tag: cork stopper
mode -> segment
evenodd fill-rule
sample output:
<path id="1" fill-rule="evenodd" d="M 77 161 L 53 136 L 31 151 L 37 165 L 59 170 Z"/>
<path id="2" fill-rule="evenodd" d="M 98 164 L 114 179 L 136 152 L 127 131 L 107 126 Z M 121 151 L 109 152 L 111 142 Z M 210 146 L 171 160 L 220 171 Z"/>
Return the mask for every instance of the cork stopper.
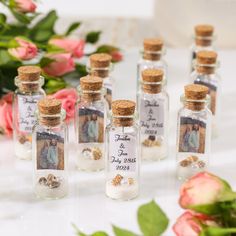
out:
<path id="1" fill-rule="evenodd" d="M 36 66 L 22 66 L 18 68 L 18 75 L 20 80 L 25 81 L 30 81 L 28 82 L 37 81 L 39 79 L 41 72 L 41 71 L 40 67 Z"/>
<path id="2" fill-rule="evenodd" d="M 91 68 L 105 68 L 110 66 L 111 61 L 112 57 L 108 54 L 104 53 L 97 53 L 90 56 L 90 62 Z"/>
<path id="3" fill-rule="evenodd" d="M 190 100 L 205 100 L 209 90 L 206 86 L 195 84 L 189 84 L 191 85 L 187 85 L 184 87 L 185 93 L 185 98 Z M 191 101 L 187 101 L 185 106 L 192 110 L 200 110 L 204 108 L 205 104 L 205 102 L 203 101 L 204 102 Z"/>
<path id="4" fill-rule="evenodd" d="M 201 46 L 210 46 L 212 43 L 212 38 L 214 30 L 214 27 L 211 25 L 198 25 L 196 26 L 195 27 L 195 35 L 196 35 L 195 39 L 196 45 Z"/>
<path id="5" fill-rule="evenodd" d="M 47 98 L 40 100 L 38 103 L 38 107 L 41 114 L 48 115 L 53 115 L 57 114 L 61 112 L 61 101 L 60 101 L 56 99 L 48 98 Z"/>
<path id="6" fill-rule="evenodd" d="M 51 127 L 59 125 L 61 121 L 61 101 L 60 101 L 56 99 L 48 98 L 47 98 L 40 100 L 38 103 L 38 108 L 40 112 L 40 118 L 39 120 L 40 124 L 46 125 L 47 126 L 51 126 Z M 53 116 L 54 115 L 56 116 Z"/>
<path id="7" fill-rule="evenodd" d="M 197 65 L 196 70 L 197 68 L 198 73 L 209 74 L 210 74 L 214 73 L 215 69 L 214 63 L 215 65 L 217 61 L 217 53 L 213 51 L 199 51 L 197 54 Z M 207 66 L 208 65 L 210 66 Z"/>
<path id="8" fill-rule="evenodd" d="M 117 101 L 113 101 L 111 106 L 112 108 L 112 112 L 114 116 L 132 116 L 134 114 L 135 108 L 135 102 L 128 100 L 115 100 Z M 113 120 L 114 124 L 118 126 L 132 126 L 134 121 L 133 122 L 133 118 L 129 117 L 117 117 L 119 118 L 114 117 Z"/>
<path id="9" fill-rule="evenodd" d="M 145 84 L 145 82 L 150 83 L 157 83 L 162 81 L 163 80 L 163 76 L 164 74 L 163 70 L 159 69 L 146 69 L 142 71 L 142 78 L 144 83 L 142 84 L 142 88 L 145 93 L 149 93 L 153 94 L 161 92 L 162 85 L 160 84 Z"/>
<path id="10" fill-rule="evenodd" d="M 99 77 L 93 76 L 88 76 L 90 75 L 82 77 L 80 79 L 80 83 L 82 90 L 91 91 L 97 91 L 101 89 L 103 84 L 103 80 Z"/>
<path id="11" fill-rule="evenodd" d="M 195 29 L 195 34 L 198 36 L 206 37 L 210 37 L 212 36 L 214 31 L 214 27 L 211 25 L 204 24 L 202 25 L 196 25 L 194 29 Z"/>
<path id="12" fill-rule="evenodd" d="M 196 84 L 189 84 L 191 85 L 187 85 L 184 87 L 185 91 L 185 96 L 187 99 L 196 100 L 201 100 L 205 99 L 209 89 L 205 86 Z"/>
<path id="13" fill-rule="evenodd" d="M 161 52 L 163 47 L 163 40 L 158 38 L 147 38 L 149 39 L 144 39 L 143 43 L 144 51 L 143 58 L 147 60 L 151 60 L 155 61 L 156 60 L 160 60 L 161 56 Z"/>
<path id="14" fill-rule="evenodd" d="M 112 113 L 116 116 L 129 116 L 134 114 L 135 108 L 135 102 L 128 100 L 117 100 L 112 102 Z"/>

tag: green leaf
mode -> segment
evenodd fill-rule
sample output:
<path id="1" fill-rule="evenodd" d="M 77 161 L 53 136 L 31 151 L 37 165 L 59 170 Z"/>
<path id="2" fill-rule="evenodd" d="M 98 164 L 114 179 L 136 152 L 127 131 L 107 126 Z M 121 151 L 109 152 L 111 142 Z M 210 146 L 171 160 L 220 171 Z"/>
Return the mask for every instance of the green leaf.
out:
<path id="1" fill-rule="evenodd" d="M 11 11 L 13 15 L 20 23 L 25 24 L 29 24 L 31 21 L 30 16 L 29 18 L 26 14 L 22 13 L 19 12 L 13 9 L 11 9 Z"/>
<path id="2" fill-rule="evenodd" d="M 42 19 L 37 23 L 34 26 L 30 31 L 30 35 L 33 41 L 41 42 L 45 42 L 49 40 L 52 35 L 54 35 L 54 27 L 55 23 L 58 18 L 58 17 L 55 10 L 51 11 Z"/>
<path id="3" fill-rule="evenodd" d="M 85 65 L 78 63 L 77 63 L 75 67 L 76 71 L 76 72 L 78 75 L 78 77 L 82 77 L 87 75 L 88 73 L 86 69 L 86 65 Z"/>
<path id="4" fill-rule="evenodd" d="M 233 233 L 236 233 L 236 228 L 228 228 L 212 227 L 207 227 L 201 232 L 200 236 L 230 236 L 232 232 Z"/>
<path id="5" fill-rule="evenodd" d="M 94 233 L 90 236 L 109 236 L 106 232 L 102 231 L 99 231 Z"/>
<path id="6" fill-rule="evenodd" d="M 102 31 L 91 31 L 93 32 L 89 32 L 86 36 L 86 42 L 88 43 L 92 43 L 92 44 L 96 43 L 99 39 L 101 32 Z"/>
<path id="7" fill-rule="evenodd" d="M 39 63 L 41 68 L 42 68 L 48 65 L 54 61 L 55 60 L 50 58 L 44 57 L 40 60 L 40 62 Z"/>
<path id="8" fill-rule="evenodd" d="M 81 25 L 81 22 L 75 22 L 71 24 L 68 28 L 65 34 L 67 37 L 69 35 Z"/>
<path id="9" fill-rule="evenodd" d="M 99 46 L 96 51 L 98 53 L 110 53 L 115 51 L 119 51 L 119 48 L 113 46 L 111 45 L 106 44 Z"/>
<path id="10" fill-rule="evenodd" d="M 138 221 L 140 228 L 144 235 L 145 236 L 158 236 L 162 234 L 167 228 L 169 220 L 168 219 L 165 214 L 162 210 L 155 202 L 156 201 L 150 201 L 152 202 L 142 205 L 138 210 Z"/>
<path id="11" fill-rule="evenodd" d="M 67 87 L 67 83 L 65 82 L 63 78 L 59 78 L 51 77 L 45 74 L 44 74 L 46 81 L 45 85 L 44 87 L 47 94 L 52 94 L 58 91 L 59 90 L 64 88 Z"/>
<path id="12" fill-rule="evenodd" d="M 5 23 L 7 18 L 6 19 L 6 15 L 2 13 L 0 13 L 0 23 Z"/>
<path id="13" fill-rule="evenodd" d="M 113 225 L 113 227 L 112 225 L 115 236 L 136 236 L 138 235 L 130 231 L 122 229 Z"/>
<path id="14" fill-rule="evenodd" d="M 212 204 L 208 204 L 202 205 L 191 206 L 187 208 L 193 210 L 194 210 L 194 211 L 205 214 L 210 215 L 214 215 L 221 212 L 221 210 L 220 203 L 216 203 Z"/>
<path id="15" fill-rule="evenodd" d="M 26 25 L 19 25 L 11 24 L 7 24 L 7 28 L 6 26 L 5 29 L 0 33 L 1 37 L 6 38 L 10 38 L 16 36 L 23 35 L 27 36 L 28 32 L 28 27 L 27 29 Z"/>
<path id="16" fill-rule="evenodd" d="M 0 50 L 0 66 L 2 66 L 8 64 L 10 62 L 11 62 L 12 59 L 7 50 Z"/>

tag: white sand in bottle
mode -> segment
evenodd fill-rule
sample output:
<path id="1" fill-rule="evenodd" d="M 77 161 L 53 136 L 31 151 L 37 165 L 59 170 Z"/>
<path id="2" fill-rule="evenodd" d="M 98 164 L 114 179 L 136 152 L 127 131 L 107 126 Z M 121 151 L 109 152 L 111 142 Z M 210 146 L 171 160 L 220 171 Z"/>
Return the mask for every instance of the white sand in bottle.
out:
<path id="1" fill-rule="evenodd" d="M 59 199 L 64 197 L 68 192 L 68 183 L 67 178 L 65 174 L 61 174 L 65 171 L 51 170 L 39 170 L 35 179 L 35 193 L 37 196 L 38 197 L 44 199 Z M 60 183 L 58 187 L 51 187 L 51 188 L 46 184 L 40 183 L 40 179 L 43 178 L 47 179 L 47 178 L 49 174 L 54 175 L 56 178 L 56 182 L 58 182 Z"/>
<path id="2" fill-rule="evenodd" d="M 31 160 L 32 158 L 32 146 L 31 142 L 28 141 L 22 144 L 20 142 L 16 142 L 15 145 L 15 155 L 20 159 Z"/>
<path id="3" fill-rule="evenodd" d="M 143 160 L 152 161 L 156 161 L 161 160 L 165 158 L 166 158 L 167 154 L 167 146 L 165 145 L 158 146 L 148 147 L 142 145 L 141 148 L 141 156 Z"/>
<path id="4" fill-rule="evenodd" d="M 104 144 L 102 143 L 87 143 L 83 144 L 78 144 L 77 159 L 77 165 L 78 169 L 88 171 L 97 171 L 101 170 L 105 168 L 104 149 Z"/>
<path id="5" fill-rule="evenodd" d="M 108 180 L 106 184 L 106 195 L 111 198 L 113 199 L 120 200 L 130 200 L 138 196 L 139 190 L 139 188 L 137 183 L 135 180 L 134 183 L 132 185 L 126 184 L 128 183 L 122 184 L 115 186 L 112 184 L 112 180 Z"/>

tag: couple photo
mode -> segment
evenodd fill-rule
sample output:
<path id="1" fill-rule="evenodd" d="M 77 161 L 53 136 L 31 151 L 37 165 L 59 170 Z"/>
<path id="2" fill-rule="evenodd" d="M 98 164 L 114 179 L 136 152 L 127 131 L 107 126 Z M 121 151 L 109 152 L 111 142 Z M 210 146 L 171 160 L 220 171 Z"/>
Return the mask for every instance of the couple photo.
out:
<path id="1" fill-rule="evenodd" d="M 87 109 L 86 110 L 82 109 L 81 110 L 79 117 L 79 142 L 82 143 L 92 143 L 103 142 L 103 113 L 99 112 L 100 111 L 95 111 Z"/>
<path id="2" fill-rule="evenodd" d="M 186 119 L 184 121 L 183 119 L 181 123 L 180 138 L 180 144 L 179 148 L 181 152 L 203 153 L 204 153 L 205 147 L 205 130 L 204 125 L 202 126 L 198 123 L 194 123 L 194 120 Z"/>
<path id="3" fill-rule="evenodd" d="M 52 169 L 59 170 L 64 169 L 63 151 L 63 142 L 60 141 L 55 138 L 44 137 L 43 139 L 38 139 L 37 144 L 37 165 L 38 169 Z"/>

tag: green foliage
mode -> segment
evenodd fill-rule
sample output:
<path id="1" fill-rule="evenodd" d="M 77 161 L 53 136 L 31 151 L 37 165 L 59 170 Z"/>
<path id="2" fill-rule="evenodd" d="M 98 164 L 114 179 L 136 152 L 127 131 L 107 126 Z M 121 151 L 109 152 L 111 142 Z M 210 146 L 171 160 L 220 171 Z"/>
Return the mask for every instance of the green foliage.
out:
<path id="1" fill-rule="evenodd" d="M 230 236 L 233 234 L 231 233 L 236 233 L 236 228 L 230 228 L 214 227 L 206 227 L 200 234 L 200 236 Z"/>
<path id="2" fill-rule="evenodd" d="M 144 235 L 145 236 L 156 236 L 160 235 L 167 229 L 169 220 L 168 219 L 165 214 L 162 210 L 155 202 L 156 201 L 150 201 L 152 202 L 142 205 L 138 210 L 138 221 L 140 228 Z"/>
<path id="3" fill-rule="evenodd" d="M 43 18 L 37 23 L 35 25 L 29 32 L 29 35 L 32 41 L 38 42 L 41 43 L 45 43 L 55 34 L 54 27 L 55 23 L 58 18 L 58 17 L 55 10 L 51 11 Z"/>
<path id="4" fill-rule="evenodd" d="M 111 226 L 113 227 L 113 231 L 115 235 L 116 236 L 138 236 L 138 235 L 130 231 L 123 229 L 120 228 L 115 226 Z"/>
<path id="5" fill-rule="evenodd" d="M 89 32 L 86 36 L 86 42 L 89 43 L 93 44 L 97 42 L 99 39 L 101 32 L 102 31 L 91 31 L 93 32 Z"/>
<path id="6" fill-rule="evenodd" d="M 78 63 L 76 65 L 76 70 L 78 77 L 82 77 L 87 75 L 88 74 L 86 69 L 86 65 Z"/>
<path id="7" fill-rule="evenodd" d="M 79 28 L 79 27 L 81 24 L 81 22 L 75 22 L 70 25 L 65 33 L 65 36 L 68 36 L 69 35 L 78 28 Z"/>
<path id="8" fill-rule="evenodd" d="M 165 214 L 161 209 L 155 202 L 156 201 L 152 201 L 139 207 L 137 215 L 138 215 L 138 220 L 139 226 L 144 236 L 158 236 L 162 234 L 167 228 L 168 224 L 168 219 Z M 139 235 L 128 230 L 124 229 L 118 227 L 113 225 L 112 227 L 114 232 L 115 236 L 137 236 Z M 108 234 L 102 231 L 95 232 L 95 233 L 91 235 L 87 235 L 83 233 L 74 225 L 74 227 L 76 230 L 76 234 L 79 236 L 108 236 Z"/>

